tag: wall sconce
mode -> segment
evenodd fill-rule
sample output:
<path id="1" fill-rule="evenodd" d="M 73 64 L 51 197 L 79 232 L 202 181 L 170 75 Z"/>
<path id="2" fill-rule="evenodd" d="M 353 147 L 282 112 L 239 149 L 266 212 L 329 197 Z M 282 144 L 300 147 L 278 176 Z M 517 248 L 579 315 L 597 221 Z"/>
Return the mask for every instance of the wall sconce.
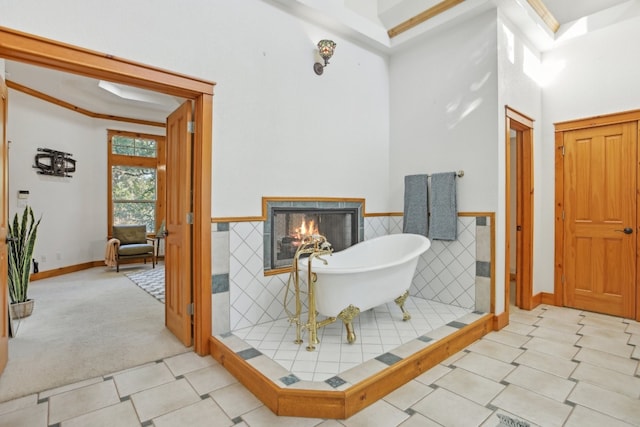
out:
<path id="1" fill-rule="evenodd" d="M 323 73 L 323 69 L 329 64 L 329 60 L 333 55 L 336 43 L 330 40 L 324 39 L 318 42 L 317 46 L 319 55 L 324 61 L 324 65 L 318 62 L 315 63 L 313 67 L 316 74 L 321 76 Z"/>

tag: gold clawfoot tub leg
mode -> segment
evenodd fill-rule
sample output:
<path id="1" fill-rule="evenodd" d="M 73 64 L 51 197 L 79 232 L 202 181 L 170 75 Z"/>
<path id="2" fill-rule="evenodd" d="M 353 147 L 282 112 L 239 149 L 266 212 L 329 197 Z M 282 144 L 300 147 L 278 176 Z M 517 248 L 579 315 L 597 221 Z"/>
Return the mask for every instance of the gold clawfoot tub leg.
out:
<path id="1" fill-rule="evenodd" d="M 352 320 L 360 314 L 360 308 L 350 305 L 340 312 L 337 317 L 342 320 L 345 326 L 347 334 L 347 341 L 351 344 L 355 342 L 356 336 L 352 326 Z"/>
<path id="2" fill-rule="evenodd" d="M 395 302 L 400 308 L 403 314 L 403 321 L 406 321 L 412 318 L 409 312 L 405 310 L 404 305 L 404 304 L 409 294 L 407 290 L 403 295 L 399 297 L 394 300 Z"/>

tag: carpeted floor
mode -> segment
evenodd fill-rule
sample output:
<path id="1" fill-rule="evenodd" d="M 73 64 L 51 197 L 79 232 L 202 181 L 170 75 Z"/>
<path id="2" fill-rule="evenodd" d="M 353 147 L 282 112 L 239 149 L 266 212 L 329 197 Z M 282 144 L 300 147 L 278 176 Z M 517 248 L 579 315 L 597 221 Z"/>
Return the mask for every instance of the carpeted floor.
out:
<path id="1" fill-rule="evenodd" d="M 30 284 L 29 296 L 36 301 L 33 314 L 14 325 L 17 329 L 16 337 L 9 339 L 9 361 L 0 378 L 0 403 L 5 401 L 47 389 L 103 375 L 189 351 L 165 327 L 165 308 L 132 282 L 122 271 L 118 274 L 111 268 L 99 267 L 53 278 L 35 281 Z"/>
<path id="2" fill-rule="evenodd" d="M 148 269 L 143 271 L 139 271 L 126 274 L 134 283 L 151 295 L 163 303 L 165 302 L 165 283 L 164 266 L 159 264 L 156 268 Z"/>

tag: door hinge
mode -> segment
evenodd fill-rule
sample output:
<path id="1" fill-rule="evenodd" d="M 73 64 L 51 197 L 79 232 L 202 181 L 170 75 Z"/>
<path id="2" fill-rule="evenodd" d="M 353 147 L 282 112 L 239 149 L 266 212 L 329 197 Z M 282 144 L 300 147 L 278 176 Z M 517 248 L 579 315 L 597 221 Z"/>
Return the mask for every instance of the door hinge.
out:
<path id="1" fill-rule="evenodd" d="M 193 223 L 193 214 L 192 212 L 188 212 L 186 216 L 186 223 L 192 225 Z"/>
<path id="2" fill-rule="evenodd" d="M 565 212 L 563 209 L 562 214 L 562 219 L 564 222 L 565 218 Z"/>
<path id="3" fill-rule="evenodd" d="M 565 280 L 565 276 L 564 273 L 561 277 L 561 281 L 564 285 Z"/>
<path id="4" fill-rule="evenodd" d="M 195 315 L 194 314 L 194 305 L 195 304 L 191 303 L 187 305 L 187 314 L 191 316 Z"/>
<path id="5" fill-rule="evenodd" d="M 561 148 L 562 152 L 562 156 L 566 155 L 565 154 L 565 146 L 563 145 L 558 148 Z"/>
<path id="6" fill-rule="evenodd" d="M 187 129 L 189 133 L 194 134 L 195 132 L 195 122 L 193 121 L 189 121 L 187 125 Z"/>

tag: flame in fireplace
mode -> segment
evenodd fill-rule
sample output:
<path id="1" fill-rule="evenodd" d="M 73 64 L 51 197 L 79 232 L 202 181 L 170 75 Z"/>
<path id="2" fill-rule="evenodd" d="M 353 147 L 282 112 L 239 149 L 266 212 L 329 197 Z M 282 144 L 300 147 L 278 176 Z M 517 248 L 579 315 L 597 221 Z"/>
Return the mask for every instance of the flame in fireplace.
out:
<path id="1" fill-rule="evenodd" d="M 304 219 L 300 227 L 296 229 L 298 236 L 303 238 L 306 236 L 314 235 L 318 235 L 320 234 L 318 229 L 314 221 L 313 220 L 309 220 L 308 224 Z"/>

